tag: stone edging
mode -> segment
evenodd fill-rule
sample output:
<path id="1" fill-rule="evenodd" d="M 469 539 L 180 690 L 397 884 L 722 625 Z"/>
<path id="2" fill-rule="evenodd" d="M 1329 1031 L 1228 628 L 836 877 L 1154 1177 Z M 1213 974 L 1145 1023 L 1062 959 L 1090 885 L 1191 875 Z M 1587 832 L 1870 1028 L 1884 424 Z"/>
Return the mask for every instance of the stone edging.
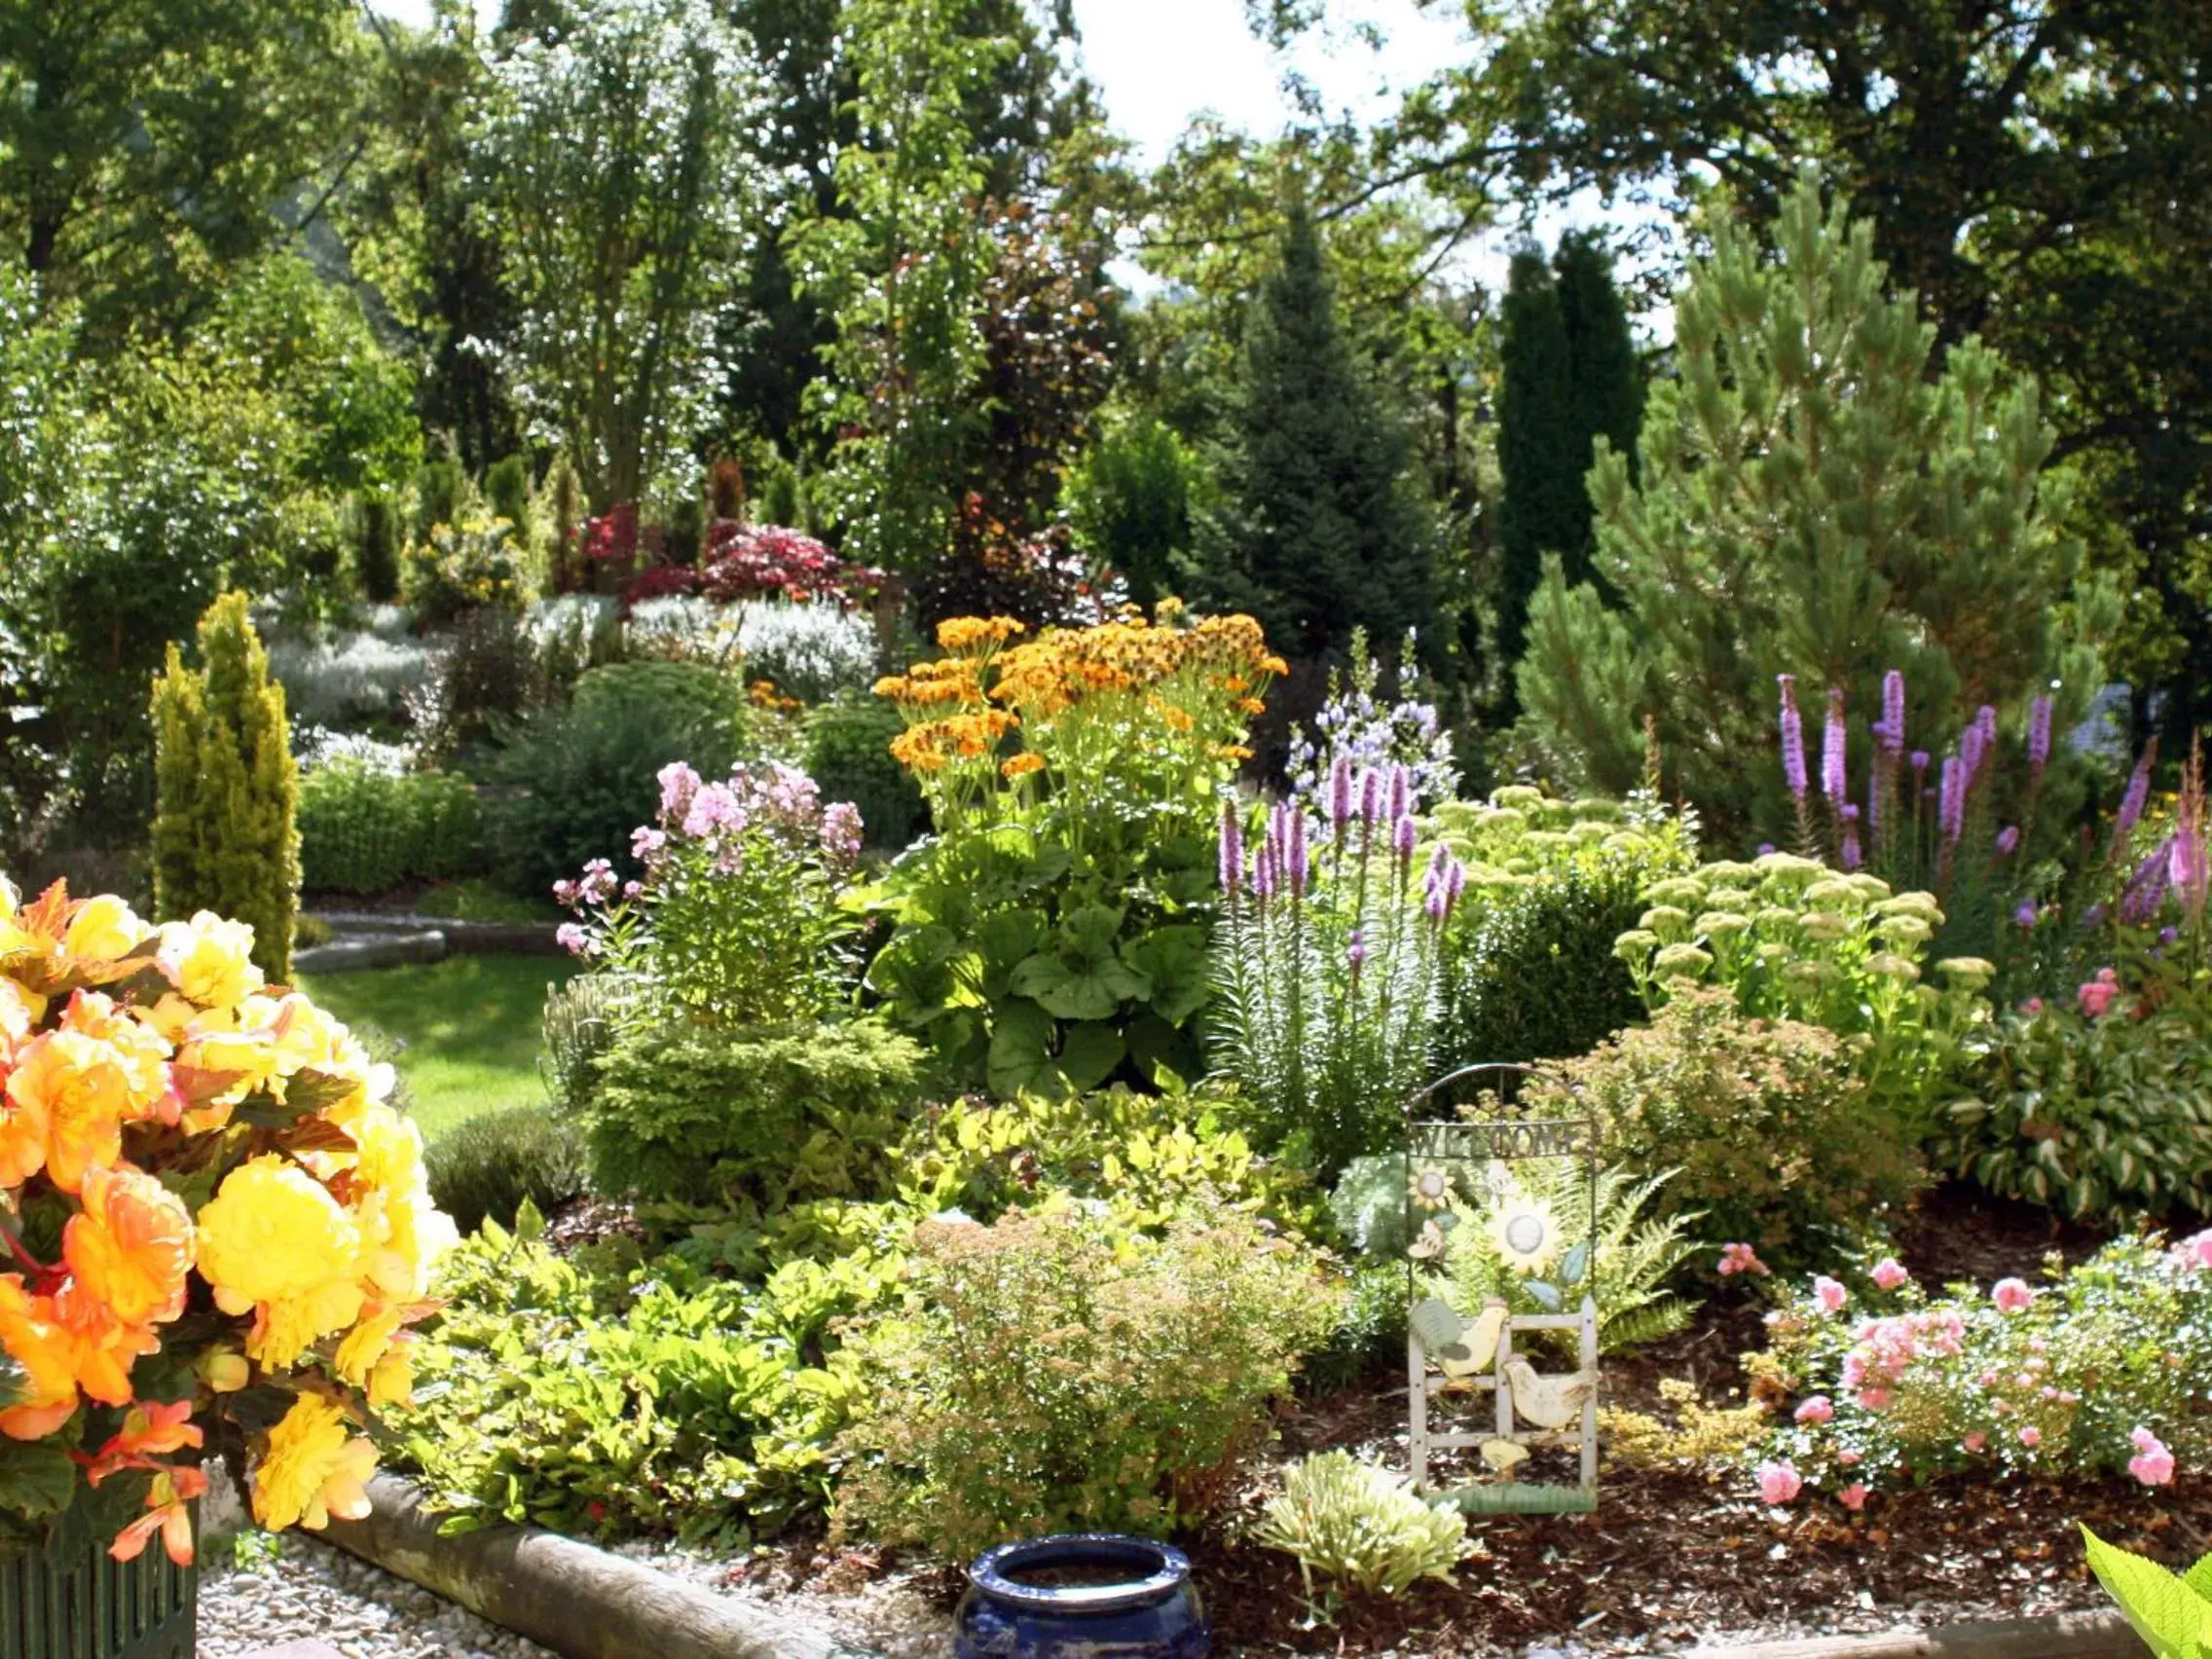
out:
<path id="1" fill-rule="evenodd" d="M 816 1629 L 719 1596 L 628 1560 L 536 1528 L 498 1525 L 451 1537 L 438 1534 L 439 1519 L 423 1511 L 420 1492 L 394 1476 L 379 1475 L 369 1485 L 372 1514 L 361 1522 L 331 1521 L 327 1540 L 570 1659 L 882 1659 L 870 1651 L 846 1645 Z"/>
<path id="2" fill-rule="evenodd" d="M 2008 1621 L 1950 1625 L 1930 1630 L 1906 1629 L 1875 1636 L 1804 1639 L 1735 1646 L 1705 1644 L 1694 1649 L 1690 1659 L 2143 1659 L 2147 1649 L 2119 1611 L 2068 1613 Z"/>
<path id="3" fill-rule="evenodd" d="M 410 963 L 435 962 L 450 954 L 512 954 L 553 956 L 564 954 L 553 924 L 486 922 L 381 912 L 315 911 L 311 916 L 329 925 L 341 937 L 330 943 L 297 949 L 292 960 L 297 972 L 331 973 Z"/>

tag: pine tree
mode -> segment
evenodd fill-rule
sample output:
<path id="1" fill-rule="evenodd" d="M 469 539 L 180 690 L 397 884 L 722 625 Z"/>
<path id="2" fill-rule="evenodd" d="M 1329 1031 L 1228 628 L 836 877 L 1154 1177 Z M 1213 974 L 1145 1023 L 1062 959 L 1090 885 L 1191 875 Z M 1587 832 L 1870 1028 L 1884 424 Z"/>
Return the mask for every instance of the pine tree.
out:
<path id="1" fill-rule="evenodd" d="M 1939 751 L 1985 703 L 2021 719 L 2030 693 L 2057 684 L 2062 730 L 2100 683 L 2095 641 L 2118 612 L 2110 587 L 2078 579 L 2081 548 L 2064 535 L 2069 477 L 2043 469 L 2053 446 L 2032 382 L 2006 382 L 1994 354 L 1970 338 L 1929 373 L 1934 338 L 1909 292 L 1888 298 L 1867 222 L 1851 223 L 1841 200 L 1824 214 L 1817 178 L 1806 173 L 1783 207 L 1769 258 L 1748 228 L 1722 213 L 1675 309 L 1677 380 L 1653 387 L 1641 427 L 1638 480 L 1626 456 L 1604 443 L 1590 473 L 1599 572 L 1619 597 L 1616 609 L 1551 560 L 1530 608 L 1527 651 L 1518 669 L 1524 738 L 1567 782 L 1617 792 L 1635 787 L 1644 769 L 1643 717 L 1654 717 L 1669 788 L 1688 797 L 1723 834 L 1792 839 L 1781 768 L 1774 760 L 1778 674 L 1794 674 L 1812 697 L 1838 686 L 1861 732 L 1890 667 L 1905 675 L 1913 747 Z"/>
<path id="2" fill-rule="evenodd" d="M 267 656 L 248 619 L 246 596 L 233 591 L 217 599 L 198 624 L 200 669 L 186 667 L 174 643 L 168 646 L 166 672 L 153 684 L 152 713 L 156 738 L 157 809 L 152 833 L 156 910 L 165 919 L 186 918 L 204 908 L 254 927 L 254 960 L 273 983 L 287 981 L 299 882 L 298 838 L 294 824 L 297 776 L 288 747 L 283 689 L 269 678 Z"/>
<path id="3" fill-rule="evenodd" d="M 1393 640 L 1433 618 L 1433 535 L 1408 471 L 1412 453 L 1404 424 L 1362 377 L 1342 330 L 1321 246 L 1309 213 L 1293 208 L 1277 265 L 1262 287 L 1249 319 L 1238 419 L 1239 453 L 1231 466 L 1236 483 L 1222 598 L 1253 608 L 1277 643 L 1292 653 L 1316 657 L 1342 645 L 1362 625 L 1373 638 Z"/>
<path id="4" fill-rule="evenodd" d="M 1527 607 L 1540 577 L 1545 553 L 1572 554 L 1586 576 L 1589 505 L 1582 479 L 1588 465 L 1587 437 L 1577 442 L 1567 329 L 1558 286 L 1539 252 L 1528 247 L 1513 254 L 1501 313 L 1498 456 L 1501 489 L 1499 527 L 1498 649 L 1505 661 L 1521 655 Z"/>

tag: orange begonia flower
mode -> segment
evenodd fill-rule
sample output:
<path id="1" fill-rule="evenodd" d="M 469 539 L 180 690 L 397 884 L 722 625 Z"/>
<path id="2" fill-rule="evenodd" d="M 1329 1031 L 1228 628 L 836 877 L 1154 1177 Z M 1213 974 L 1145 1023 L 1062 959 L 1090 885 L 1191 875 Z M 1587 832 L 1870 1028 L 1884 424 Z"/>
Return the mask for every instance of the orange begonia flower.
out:
<path id="1" fill-rule="evenodd" d="M 153 1458 L 188 1448 L 199 1449 L 204 1444 L 203 1430 L 189 1420 L 194 1401 L 187 1399 L 171 1403 L 142 1402 L 129 1409 L 122 1429 L 103 1446 L 95 1456 L 86 1460 L 89 1484 L 97 1487 L 105 1478 L 123 1469 L 154 1467 Z"/>
<path id="2" fill-rule="evenodd" d="M 15 1401 L 0 1413 L 0 1433 L 20 1441 L 37 1441 L 57 1430 L 73 1413 L 79 1403 L 70 1335 L 58 1325 L 52 1298 L 28 1293 L 19 1274 L 0 1274 L 0 1346 L 26 1373 Z"/>
<path id="3" fill-rule="evenodd" d="M 160 1351 L 161 1341 L 150 1327 L 126 1325 L 114 1317 L 105 1305 L 73 1280 L 65 1282 L 52 1300 L 54 1320 L 69 1339 L 71 1362 L 79 1388 L 91 1398 L 118 1407 L 130 1405 L 133 1395 L 129 1373 L 138 1357 Z"/>
<path id="4" fill-rule="evenodd" d="M 156 1530 L 161 1532 L 168 1559 L 181 1567 L 193 1564 L 194 1551 L 188 1504 L 205 1493 L 206 1478 L 199 1468 L 164 1468 L 157 1473 L 146 1500 L 147 1513 L 119 1533 L 109 1549 L 112 1557 L 121 1563 L 137 1559 Z"/>
<path id="5" fill-rule="evenodd" d="M 63 1234 L 63 1258 L 80 1287 L 101 1302 L 122 1324 L 141 1327 L 175 1319 L 184 1308 L 187 1274 L 194 1259 L 195 1234 L 186 1205 L 153 1177 L 136 1170 L 96 1168 L 87 1171 L 82 1188 L 83 1210 L 68 1221 Z"/>

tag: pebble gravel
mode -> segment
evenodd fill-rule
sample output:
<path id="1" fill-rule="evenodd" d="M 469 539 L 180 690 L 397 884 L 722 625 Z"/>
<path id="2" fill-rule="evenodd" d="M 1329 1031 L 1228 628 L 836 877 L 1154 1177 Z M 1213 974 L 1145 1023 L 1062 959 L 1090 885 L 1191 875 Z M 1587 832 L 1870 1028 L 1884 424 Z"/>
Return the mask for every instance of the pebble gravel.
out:
<path id="1" fill-rule="evenodd" d="M 207 1570 L 201 1589 L 197 1659 L 234 1659 L 287 1642 L 312 1639 L 327 1643 L 346 1659 L 555 1659 L 546 1649 L 472 1615 L 457 1605 L 328 1545 L 290 1535 L 268 1546 L 270 1554 L 240 1567 Z"/>

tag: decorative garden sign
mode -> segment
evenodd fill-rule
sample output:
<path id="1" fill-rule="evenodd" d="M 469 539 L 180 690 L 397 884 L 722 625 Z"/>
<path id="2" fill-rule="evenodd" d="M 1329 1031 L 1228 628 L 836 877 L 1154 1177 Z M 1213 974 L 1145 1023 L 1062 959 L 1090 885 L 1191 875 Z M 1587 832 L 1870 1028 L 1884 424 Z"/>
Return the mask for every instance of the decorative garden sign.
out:
<path id="1" fill-rule="evenodd" d="M 1427 1088 L 1409 1104 L 1406 1146 L 1409 1316 L 1408 1363 L 1411 1474 L 1416 1489 L 1428 1489 L 1433 1454 L 1475 1449 L 1488 1474 L 1441 1494 L 1465 1511 L 1483 1513 L 1591 1512 L 1597 1504 L 1598 1322 L 1595 1201 L 1583 1207 L 1584 1235 L 1569 1243 L 1556 1206 L 1531 1198 L 1518 1171 L 1533 1161 L 1575 1164 L 1581 1188 L 1594 1196 L 1597 1172 L 1594 1119 L 1529 1120 L 1504 1103 L 1503 1089 L 1486 1090 L 1456 1119 L 1427 1119 L 1439 1099 L 1488 1079 L 1506 1086 L 1527 1068 L 1492 1063 L 1462 1068 Z M 1487 1295 L 1479 1307 L 1456 1307 L 1438 1278 L 1463 1230 L 1481 1225 L 1489 1247 L 1512 1276 L 1507 1295 Z M 1574 1333 L 1576 1370 L 1539 1372 L 1534 1354 L 1515 1348 L 1516 1335 L 1539 1332 Z M 1568 1448 L 1578 1456 L 1579 1479 L 1576 1484 L 1522 1481 L 1518 1473 L 1535 1449 Z M 1494 1425 L 1480 1430 L 1432 1422 L 1432 1415 L 1451 1400 L 1487 1395 L 1494 1411 Z M 1543 1310 L 1513 1311 L 1515 1301 Z"/>

